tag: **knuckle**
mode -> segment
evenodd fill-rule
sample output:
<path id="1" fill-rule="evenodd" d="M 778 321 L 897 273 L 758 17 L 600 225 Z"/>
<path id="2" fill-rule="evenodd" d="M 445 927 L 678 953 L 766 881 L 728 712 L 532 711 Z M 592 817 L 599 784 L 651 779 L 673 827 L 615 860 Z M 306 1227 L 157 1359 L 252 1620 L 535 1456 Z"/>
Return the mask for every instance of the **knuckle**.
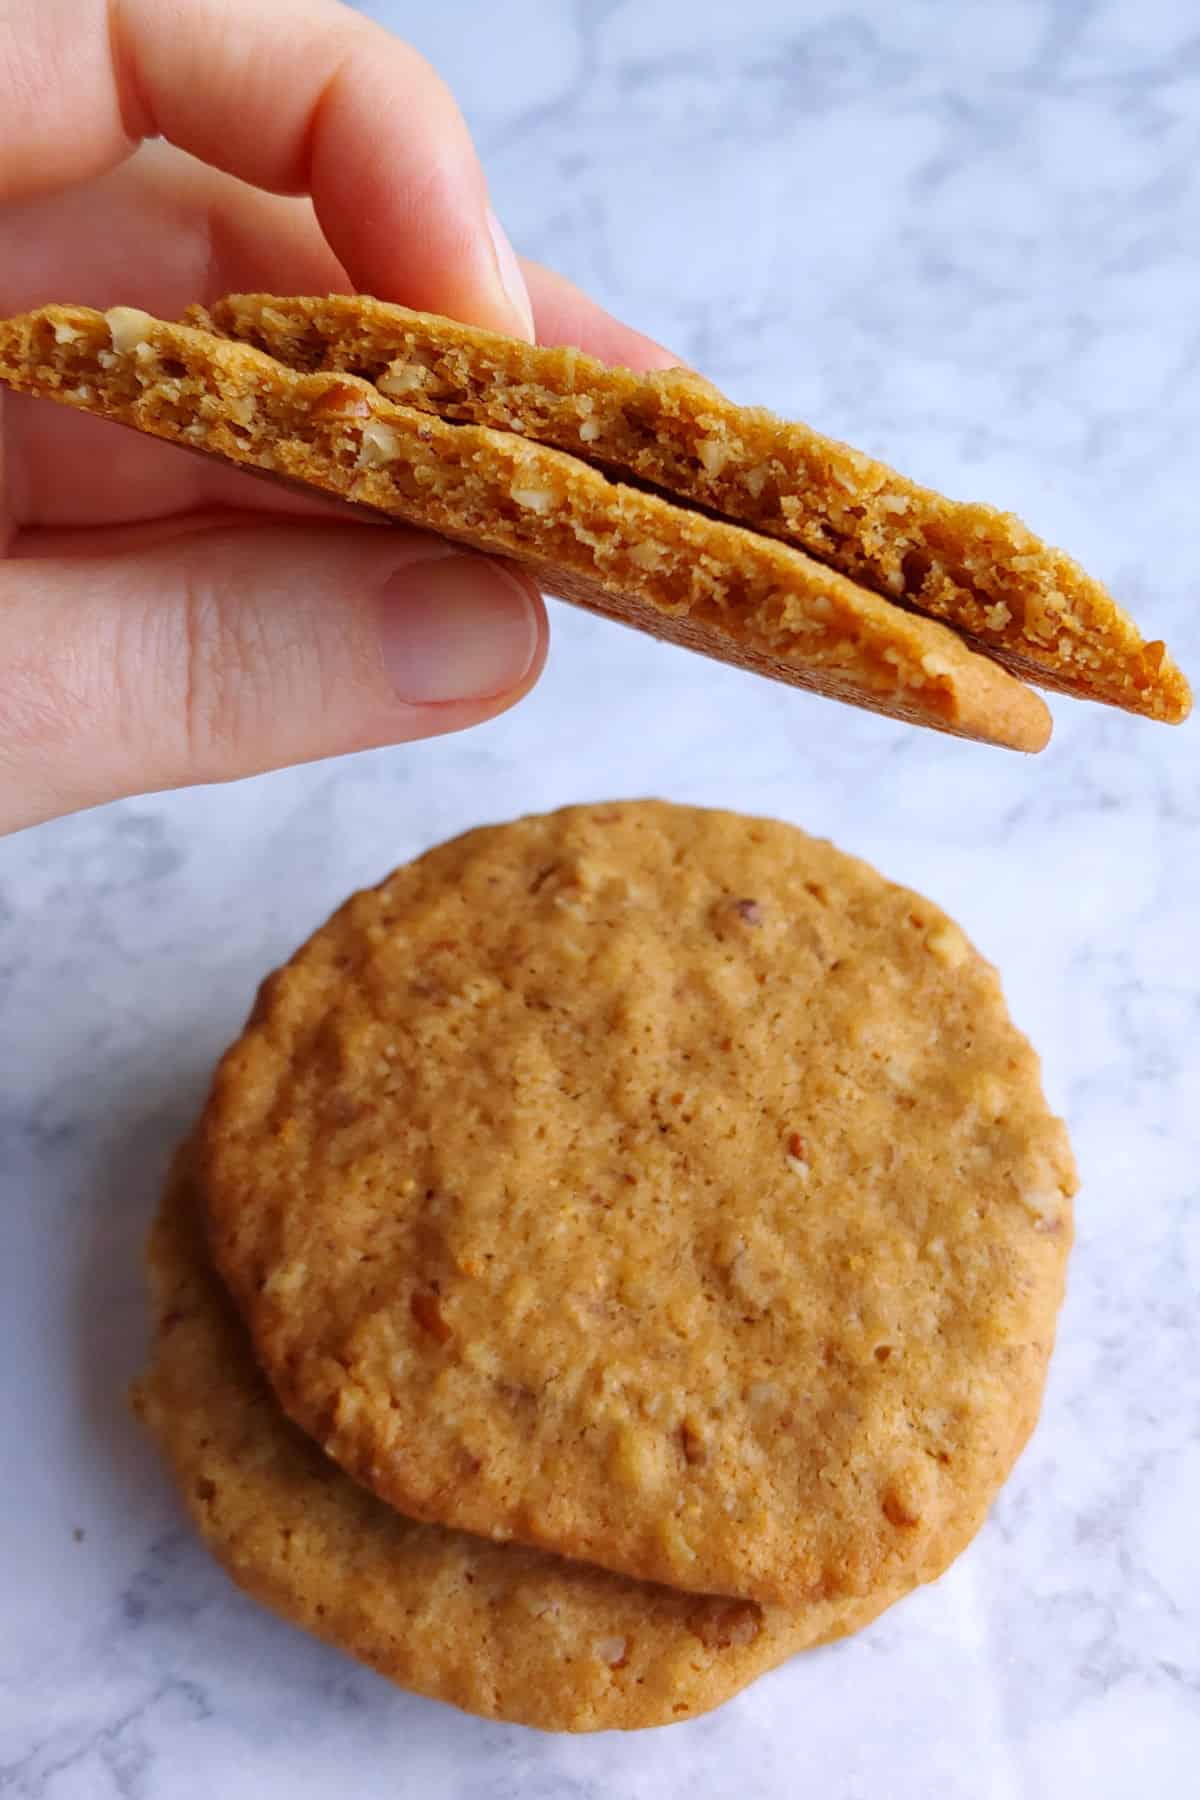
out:
<path id="1" fill-rule="evenodd" d="M 270 653 L 264 638 L 261 612 L 241 590 L 235 575 L 220 573 L 191 559 L 185 567 L 176 610 L 178 642 L 174 674 L 180 690 L 178 714 L 184 760 L 194 779 L 217 779 L 241 772 L 241 765 L 259 734 L 269 707 L 264 687 L 269 683 Z"/>

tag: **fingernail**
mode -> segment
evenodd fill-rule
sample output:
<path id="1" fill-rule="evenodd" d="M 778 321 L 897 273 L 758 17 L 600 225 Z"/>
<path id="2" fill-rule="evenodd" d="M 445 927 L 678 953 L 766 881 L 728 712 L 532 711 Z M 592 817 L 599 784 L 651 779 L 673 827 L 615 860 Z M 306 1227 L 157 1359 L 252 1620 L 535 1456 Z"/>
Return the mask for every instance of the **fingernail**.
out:
<path id="1" fill-rule="evenodd" d="M 511 243 L 494 212 L 489 207 L 487 216 L 500 282 L 511 305 L 524 323 L 529 342 L 535 341 L 535 329 L 531 301 L 518 259 Z"/>
<path id="2" fill-rule="evenodd" d="M 525 586 L 500 565 L 483 557 L 454 552 L 405 566 L 390 577 L 381 595 L 381 633 L 383 661 L 400 699 L 410 705 L 425 705 L 498 696 L 517 686 L 530 670 L 537 649 L 538 629 L 535 606 Z"/>

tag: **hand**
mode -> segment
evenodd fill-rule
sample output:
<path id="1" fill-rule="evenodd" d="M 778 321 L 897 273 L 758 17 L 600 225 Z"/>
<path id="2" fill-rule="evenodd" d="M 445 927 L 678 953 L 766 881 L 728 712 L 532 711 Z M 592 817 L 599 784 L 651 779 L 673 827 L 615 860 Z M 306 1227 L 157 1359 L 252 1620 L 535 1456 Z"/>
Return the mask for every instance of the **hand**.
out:
<path id="1" fill-rule="evenodd" d="M 85 417 L 0 391 L 0 831 L 120 795 L 237 777 L 284 764 L 460 729 L 499 713 L 530 689 L 544 661 L 547 627 L 541 600 L 522 574 L 417 531 L 345 522 L 334 509 Z M 460 113 L 436 74 L 411 48 L 330 0 L 0 0 L 0 316 L 56 299 L 137 306 L 169 317 L 230 290 L 364 291 L 532 339 L 574 343 L 606 359 L 648 369 L 673 360 L 546 270 L 519 262 L 489 210 L 485 181 Z"/>

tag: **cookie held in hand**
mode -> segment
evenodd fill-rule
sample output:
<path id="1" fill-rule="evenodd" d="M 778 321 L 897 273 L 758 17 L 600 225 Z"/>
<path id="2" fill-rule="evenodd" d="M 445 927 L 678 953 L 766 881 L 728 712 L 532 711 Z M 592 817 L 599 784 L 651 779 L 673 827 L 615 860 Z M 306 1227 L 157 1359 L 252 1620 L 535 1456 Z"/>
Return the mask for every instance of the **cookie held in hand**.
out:
<path id="1" fill-rule="evenodd" d="M 1019 520 L 990 506 L 953 502 L 848 446 L 758 408 L 737 406 L 693 372 L 680 368 L 638 377 L 571 349 L 542 348 L 363 296 L 312 298 L 234 295 L 188 315 L 194 321 L 256 345 L 297 369 L 349 370 L 374 382 L 380 391 L 437 416 L 509 430 L 593 461 L 619 478 L 647 482 L 666 494 L 788 543 L 871 590 L 949 624 L 971 642 L 1036 684 L 1176 723 L 1189 711 L 1189 689 L 1160 642 L 1147 643 L 1109 593 L 1065 554 L 1037 539 Z"/>
<path id="2" fill-rule="evenodd" d="M 1050 735 L 1050 716 L 1038 695 L 942 623 L 901 606 L 788 543 L 609 473 L 584 458 L 511 430 L 445 419 L 348 372 L 299 370 L 253 346 L 121 307 L 104 314 L 80 307 L 51 306 L 0 324 L 0 380 L 267 476 L 336 498 L 520 562 L 551 593 L 695 650 L 824 695 L 954 734 L 1027 751 L 1041 750 Z"/>

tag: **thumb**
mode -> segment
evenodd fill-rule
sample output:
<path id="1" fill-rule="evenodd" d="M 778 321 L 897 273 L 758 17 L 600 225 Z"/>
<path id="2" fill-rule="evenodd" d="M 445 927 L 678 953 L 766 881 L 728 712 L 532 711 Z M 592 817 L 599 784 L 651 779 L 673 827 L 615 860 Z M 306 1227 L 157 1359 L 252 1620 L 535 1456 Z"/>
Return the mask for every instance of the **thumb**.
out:
<path id="1" fill-rule="evenodd" d="M 0 832 L 122 795 L 246 775 L 286 764 L 454 731 L 492 717 L 524 694 L 539 674 L 546 647 L 545 609 L 527 580 L 506 566 L 418 532 L 361 526 L 217 523 L 112 554 L 42 555 L 38 533 L 17 540 L 11 560 L 0 563 Z"/>

